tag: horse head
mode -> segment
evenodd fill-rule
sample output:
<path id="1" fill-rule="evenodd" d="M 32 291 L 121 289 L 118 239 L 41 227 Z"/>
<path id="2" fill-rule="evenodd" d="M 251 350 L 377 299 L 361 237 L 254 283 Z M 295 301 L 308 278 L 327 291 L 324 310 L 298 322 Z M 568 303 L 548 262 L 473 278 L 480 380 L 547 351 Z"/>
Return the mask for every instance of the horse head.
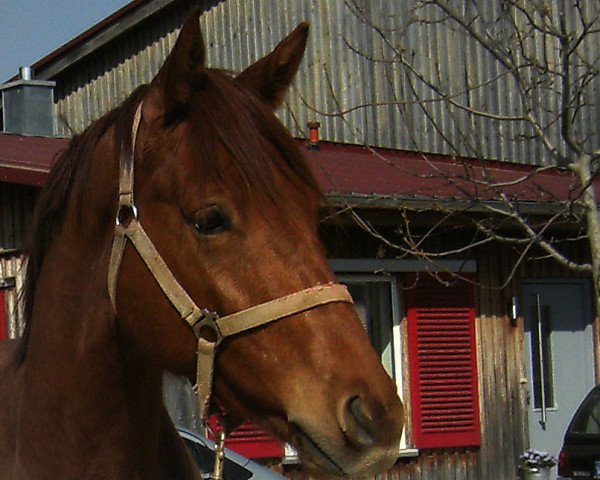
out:
<path id="1" fill-rule="evenodd" d="M 305 161 L 272 111 L 280 105 L 303 57 L 309 26 L 302 23 L 269 54 L 236 76 L 205 67 L 205 51 L 196 11 L 187 19 L 172 51 L 152 83 L 139 93 L 140 117 L 130 154 L 135 168 L 135 202 L 140 222 L 173 275 L 196 305 L 224 316 L 319 285 L 335 283 L 316 229 L 323 197 Z M 394 382 L 386 374 L 351 303 L 333 301 L 224 339 L 216 354 L 212 406 L 221 405 L 231 419 L 251 418 L 297 448 L 306 466 L 338 475 L 367 475 L 389 467 L 396 460 L 404 415 Z M 137 357 L 151 359 L 158 367 L 194 379 L 196 371 L 197 341 L 161 289 L 140 255 L 133 248 L 125 247 L 114 292 L 119 330 Z"/>

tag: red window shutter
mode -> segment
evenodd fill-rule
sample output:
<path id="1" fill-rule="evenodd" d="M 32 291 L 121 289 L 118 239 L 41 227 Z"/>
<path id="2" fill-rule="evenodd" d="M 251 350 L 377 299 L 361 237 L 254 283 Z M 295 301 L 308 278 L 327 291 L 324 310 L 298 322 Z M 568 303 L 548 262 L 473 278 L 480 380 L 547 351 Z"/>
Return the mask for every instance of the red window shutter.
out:
<path id="1" fill-rule="evenodd" d="M 284 456 L 284 444 L 250 422 L 244 422 L 226 438 L 226 447 L 250 459 L 271 458 L 279 458 Z M 217 432 L 220 428 L 217 418 L 213 416 L 209 420 L 210 429 Z M 215 440 L 211 433 L 210 438 Z"/>
<path id="2" fill-rule="evenodd" d="M 7 317 L 6 308 L 5 291 L 0 289 L 0 340 L 8 338 L 8 332 Z"/>
<path id="3" fill-rule="evenodd" d="M 451 285 L 445 286 L 426 273 L 408 279 L 407 285 L 416 285 L 407 291 L 408 325 L 414 441 L 417 448 L 432 448 L 478 446 L 481 442 L 475 334 L 475 315 L 474 286 L 470 283 L 449 277 L 444 277 Z"/>

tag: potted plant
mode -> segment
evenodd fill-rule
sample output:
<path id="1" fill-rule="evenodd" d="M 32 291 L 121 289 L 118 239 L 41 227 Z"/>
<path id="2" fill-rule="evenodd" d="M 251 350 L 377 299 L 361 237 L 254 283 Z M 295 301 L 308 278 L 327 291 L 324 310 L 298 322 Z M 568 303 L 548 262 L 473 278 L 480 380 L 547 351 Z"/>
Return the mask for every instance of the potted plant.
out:
<path id="1" fill-rule="evenodd" d="M 551 469 L 556 465 L 556 458 L 547 452 L 543 452 L 531 449 L 524 452 L 520 457 L 518 471 L 519 469 L 519 477 L 524 480 L 550 480 Z"/>

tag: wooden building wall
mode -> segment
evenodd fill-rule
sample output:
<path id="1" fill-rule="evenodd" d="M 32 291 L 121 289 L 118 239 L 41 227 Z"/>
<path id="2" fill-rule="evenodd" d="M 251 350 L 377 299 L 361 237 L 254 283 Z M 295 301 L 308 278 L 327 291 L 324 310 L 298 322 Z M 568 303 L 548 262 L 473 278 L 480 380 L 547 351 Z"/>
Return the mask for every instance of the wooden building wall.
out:
<path id="1" fill-rule="evenodd" d="M 16 250 L 22 250 L 26 241 L 29 225 L 35 202 L 37 188 L 16 184 L 0 182 L 0 253 Z"/>
<path id="2" fill-rule="evenodd" d="M 24 281 L 24 256 L 19 252 L 13 252 L 0 255 L 0 284 L 8 283 L 9 286 L 3 289 L 6 310 L 7 332 L 9 338 L 15 338 L 21 335 L 24 327 L 23 310 L 19 302 L 19 294 L 22 288 Z"/>
<path id="3" fill-rule="evenodd" d="M 511 298 L 519 295 L 521 283 L 524 278 L 561 278 L 577 276 L 570 271 L 547 259 L 527 261 L 517 270 L 515 280 L 503 285 L 516 258 L 516 253 L 506 246 L 495 244 L 474 250 L 470 258 L 477 261 L 477 314 L 476 325 L 482 447 L 427 450 L 420 451 L 417 457 L 400 459 L 393 469 L 379 478 L 419 480 L 447 479 L 466 480 L 472 479 L 507 480 L 516 479 L 516 461 L 528 444 L 527 433 L 526 378 L 523 361 L 523 323 L 521 319 L 514 320 L 509 317 Z M 328 223 L 322 230 L 329 256 L 339 258 L 370 258 L 395 257 L 395 252 L 380 241 L 352 224 L 342 225 L 341 229 Z M 0 254 L 0 278 L 15 278 L 16 285 L 6 294 L 10 323 L 10 336 L 18 336 L 22 330 L 22 315 L 17 303 L 18 292 L 23 282 L 23 253 L 17 249 Z M 9 194 L 5 185 L 0 184 L 5 198 L 16 200 L 12 208 L 3 202 L 3 225 L 12 225 L 16 232 L 3 231 L 3 238 L 24 238 L 25 226 L 36 191 L 11 187 Z M 410 411 L 410 395 L 408 369 L 407 322 L 405 317 L 402 322 L 404 366 L 404 401 Z M 439 239 L 447 246 L 460 243 L 466 235 L 460 232 Z M 585 247 L 573 246 L 572 252 L 583 260 L 587 254 Z M 306 478 L 302 471 L 291 469 L 285 473 L 292 478 Z M 7 220 L 11 217 L 23 219 L 17 222 Z M 389 227 L 384 233 L 392 235 Z"/>

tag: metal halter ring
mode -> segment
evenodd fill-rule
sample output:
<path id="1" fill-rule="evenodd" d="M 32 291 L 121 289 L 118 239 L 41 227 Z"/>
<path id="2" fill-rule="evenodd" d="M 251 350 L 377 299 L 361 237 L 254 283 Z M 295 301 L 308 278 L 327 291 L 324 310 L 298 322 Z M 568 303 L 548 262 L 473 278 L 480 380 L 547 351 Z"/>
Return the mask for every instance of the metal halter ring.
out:
<path id="1" fill-rule="evenodd" d="M 132 220 L 138 220 L 138 210 L 136 205 L 121 205 L 118 210 L 115 220 L 116 226 L 127 227 Z"/>
<path id="2" fill-rule="evenodd" d="M 220 316 L 216 313 L 202 308 L 201 315 L 198 321 L 194 324 L 192 328 L 197 338 L 201 337 L 205 340 L 216 345 L 220 344 L 224 337 L 217 322 Z M 205 328 L 213 332 L 215 339 L 209 338 L 202 334 L 202 330 L 206 331 Z"/>

